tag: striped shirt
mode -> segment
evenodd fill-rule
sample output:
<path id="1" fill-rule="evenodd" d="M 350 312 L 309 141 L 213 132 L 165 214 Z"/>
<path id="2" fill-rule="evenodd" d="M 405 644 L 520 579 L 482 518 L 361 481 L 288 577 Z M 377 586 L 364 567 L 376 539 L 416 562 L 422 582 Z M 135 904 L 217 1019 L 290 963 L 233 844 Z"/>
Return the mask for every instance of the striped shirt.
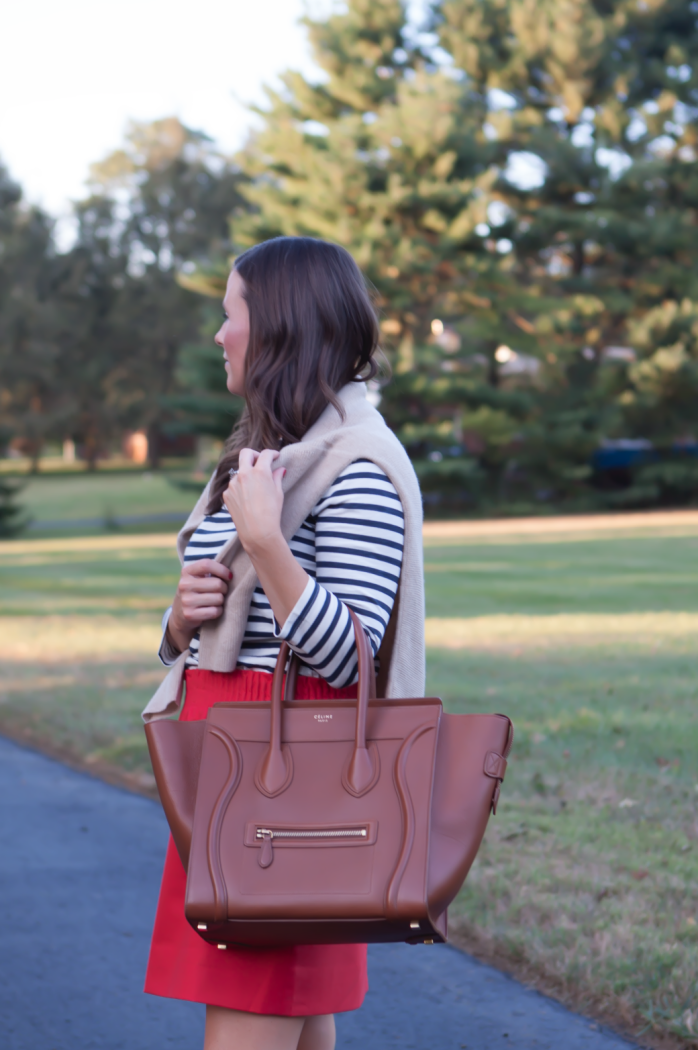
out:
<path id="1" fill-rule="evenodd" d="M 320 676 L 336 689 L 355 683 L 358 677 L 357 658 L 348 606 L 357 614 L 368 634 L 375 657 L 381 643 L 394 603 L 400 573 L 404 541 L 404 514 L 396 489 L 381 468 L 367 460 L 357 460 L 341 472 L 314 507 L 289 544 L 292 553 L 311 578 L 283 626 L 278 625 L 262 586 L 255 587 L 237 667 L 273 672 L 281 640 L 286 640 L 303 661 L 301 673 Z M 228 512 L 226 508 L 207 516 L 192 536 L 184 554 L 185 564 L 205 558 L 214 558 L 236 530 Z M 199 633 L 191 641 L 186 667 L 198 667 Z M 163 646 L 160 651 L 163 662 L 169 663 L 174 656 Z"/>

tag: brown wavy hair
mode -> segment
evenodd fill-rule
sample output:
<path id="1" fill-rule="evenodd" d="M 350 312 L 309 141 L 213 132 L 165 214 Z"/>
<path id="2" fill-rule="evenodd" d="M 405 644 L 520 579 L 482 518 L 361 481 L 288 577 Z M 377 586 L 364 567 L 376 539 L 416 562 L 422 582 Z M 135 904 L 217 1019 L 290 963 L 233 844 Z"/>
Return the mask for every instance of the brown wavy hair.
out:
<path id="1" fill-rule="evenodd" d="M 245 408 L 224 449 L 211 488 L 208 513 L 213 513 L 222 507 L 222 495 L 229 482 L 229 469 L 237 467 L 241 448 L 277 449 L 300 440 L 330 403 L 341 412 L 336 393 L 349 382 L 370 379 L 378 372 L 374 357 L 378 345 L 379 327 L 363 276 L 351 255 L 337 244 L 305 237 L 279 237 L 250 248 L 237 258 L 234 268 L 243 280 L 250 321 L 249 341 L 244 362 Z"/>

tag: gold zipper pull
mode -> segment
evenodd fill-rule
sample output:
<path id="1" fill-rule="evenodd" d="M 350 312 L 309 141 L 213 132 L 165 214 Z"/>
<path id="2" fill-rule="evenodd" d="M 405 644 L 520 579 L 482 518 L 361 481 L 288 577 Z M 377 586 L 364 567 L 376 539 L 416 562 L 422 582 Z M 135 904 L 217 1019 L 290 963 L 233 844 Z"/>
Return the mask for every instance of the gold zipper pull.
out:
<path id="1" fill-rule="evenodd" d="M 259 829 L 257 836 L 263 839 L 258 860 L 259 865 L 263 868 L 269 867 L 273 861 L 273 849 L 272 845 L 273 833 L 270 829 Z"/>

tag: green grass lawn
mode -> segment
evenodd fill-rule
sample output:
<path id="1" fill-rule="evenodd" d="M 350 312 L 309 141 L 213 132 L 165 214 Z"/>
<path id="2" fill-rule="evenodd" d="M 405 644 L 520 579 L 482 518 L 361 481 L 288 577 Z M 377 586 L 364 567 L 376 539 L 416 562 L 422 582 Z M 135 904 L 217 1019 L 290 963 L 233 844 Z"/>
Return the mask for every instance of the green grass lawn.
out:
<path id="1" fill-rule="evenodd" d="M 181 513 L 183 521 L 191 510 L 192 492 L 183 490 L 170 483 L 169 478 L 179 476 L 161 472 L 145 472 L 113 473 L 102 471 L 95 474 L 41 475 L 29 476 L 18 500 L 35 522 L 70 521 L 78 519 L 101 519 L 108 522 L 117 517 Z"/>
<path id="2" fill-rule="evenodd" d="M 139 713 L 163 676 L 163 670 L 155 656 L 160 635 L 159 618 L 171 600 L 179 575 L 179 565 L 174 549 L 174 537 L 168 536 L 158 545 L 152 547 L 153 536 L 90 538 L 52 541 L 34 540 L 0 544 L 0 630 L 3 636 L 0 688 L 0 729 L 80 763 L 85 760 L 103 772 L 116 773 L 122 768 L 132 775 L 135 786 L 154 788 Z M 114 549 L 103 549 L 103 545 L 117 543 Z"/>
<path id="3" fill-rule="evenodd" d="M 452 925 L 465 943 L 581 1008 L 612 1019 L 648 1040 L 675 1037 L 675 1045 L 698 1046 L 698 658 L 695 638 L 698 631 L 698 534 L 644 532 L 579 539 L 565 535 L 426 547 L 429 656 L 427 689 L 454 711 L 503 711 L 515 720 L 516 740 L 499 810 L 464 889 L 452 911 Z M 0 545 L 0 627 L 4 638 L 0 695 L 0 728 L 107 771 L 124 768 L 136 786 L 153 787 L 138 714 L 163 673 L 154 657 L 161 610 L 168 604 L 179 573 L 174 552 L 155 537 L 114 537 L 54 545 L 40 541 Z"/>
<path id="4" fill-rule="evenodd" d="M 516 724 L 516 740 L 499 813 L 490 823 L 483 848 L 452 913 L 468 944 L 484 954 L 513 964 L 516 970 L 583 1008 L 622 1020 L 633 1032 L 673 1033 L 691 1045 L 698 1030 L 698 651 L 695 634 L 698 608 L 698 536 L 645 536 L 434 547 L 426 551 L 428 616 L 461 619 L 467 647 L 430 649 L 428 690 L 443 697 L 451 711 L 505 711 Z M 577 620 L 586 629 L 565 637 L 564 622 Z M 476 640 L 467 643 L 468 624 L 478 625 Z"/>

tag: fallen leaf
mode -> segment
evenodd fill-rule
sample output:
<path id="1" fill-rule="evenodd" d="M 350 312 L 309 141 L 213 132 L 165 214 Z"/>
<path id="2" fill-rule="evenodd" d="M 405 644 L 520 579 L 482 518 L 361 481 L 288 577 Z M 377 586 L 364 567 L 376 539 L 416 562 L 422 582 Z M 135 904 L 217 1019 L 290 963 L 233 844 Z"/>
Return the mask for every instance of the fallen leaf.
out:
<path id="1" fill-rule="evenodd" d="M 618 803 L 618 808 L 631 808 L 636 805 L 639 804 L 637 800 L 634 800 L 630 798 L 625 798 Z"/>
<path id="2" fill-rule="evenodd" d="M 633 879 L 637 881 L 642 881 L 650 875 L 649 871 L 644 869 L 633 871 L 630 874 Z"/>

